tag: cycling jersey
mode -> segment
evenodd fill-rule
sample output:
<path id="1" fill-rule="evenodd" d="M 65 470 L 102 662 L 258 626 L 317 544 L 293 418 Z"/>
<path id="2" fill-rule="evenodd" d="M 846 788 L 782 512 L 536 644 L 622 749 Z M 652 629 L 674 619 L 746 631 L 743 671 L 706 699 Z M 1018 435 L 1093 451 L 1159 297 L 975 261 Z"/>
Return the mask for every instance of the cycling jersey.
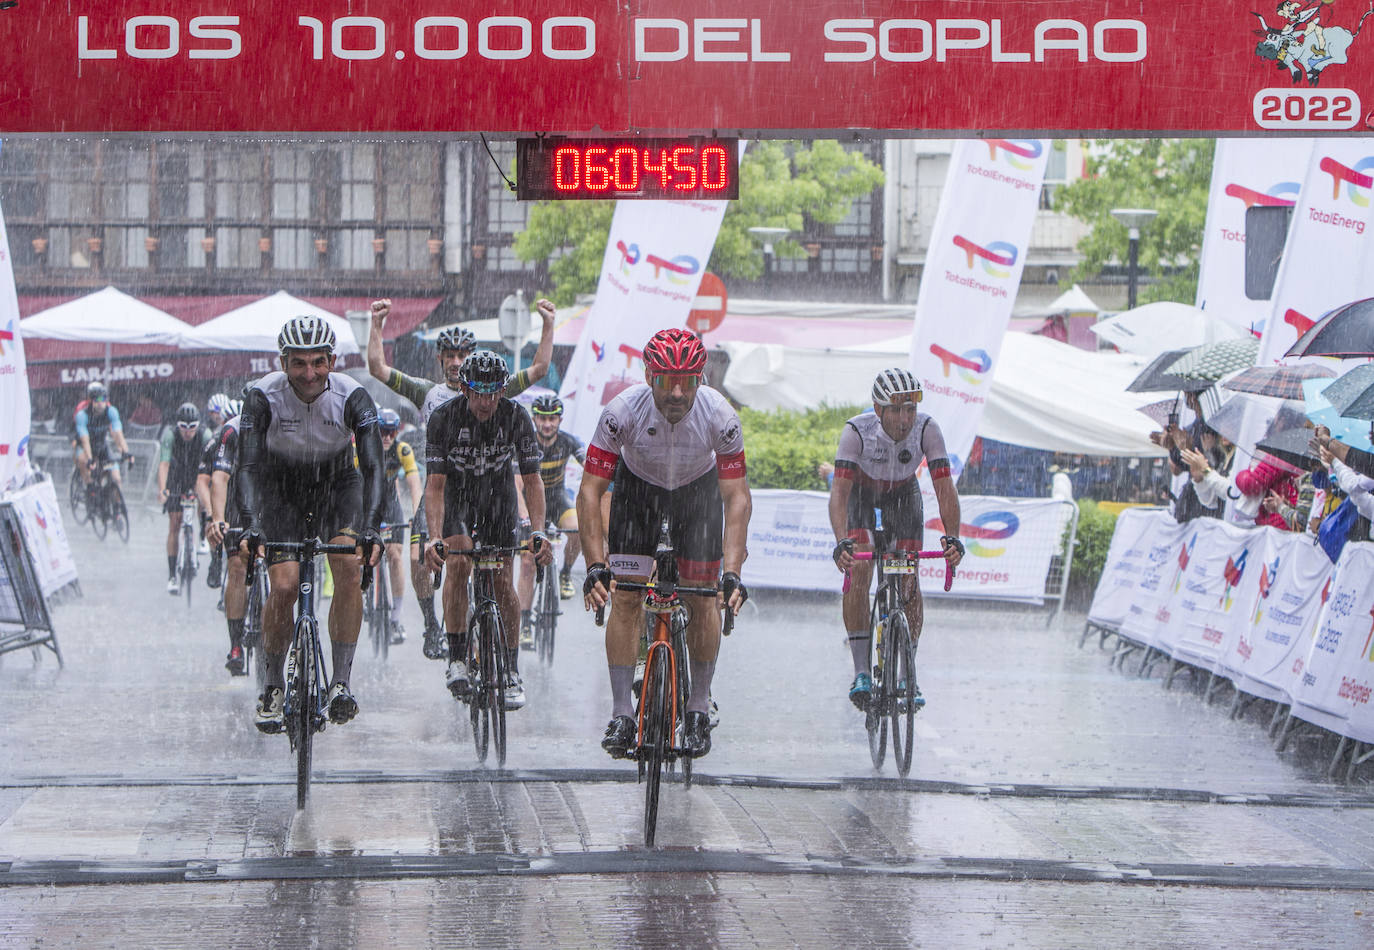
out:
<path id="1" fill-rule="evenodd" d="M 226 492 L 224 518 L 229 525 L 236 526 L 240 523 L 235 482 L 235 471 L 238 449 L 238 417 L 234 416 L 226 420 L 216 432 L 207 449 L 207 455 L 210 459 L 209 474 L 213 477 L 213 472 L 226 472 L 229 476 Z"/>
<path id="2" fill-rule="evenodd" d="M 190 439 L 183 439 L 176 427 L 167 427 L 160 439 L 159 463 L 167 462 L 169 466 L 166 483 L 169 495 L 175 496 L 193 487 L 196 475 L 212 436 L 204 425 L 198 426 Z"/>
<path id="3" fill-rule="evenodd" d="M 882 493 L 915 480 L 922 461 L 927 460 L 932 479 L 949 477 L 951 473 L 943 436 L 939 427 L 929 415 L 919 413 L 909 433 L 899 444 L 886 434 L 876 413 L 863 413 L 847 421 L 840 437 L 835 464 L 835 477 L 850 479 L 857 485 Z"/>
<path id="4" fill-rule="evenodd" d="M 88 437 L 93 451 L 103 442 L 108 431 L 122 432 L 122 424 L 118 410 L 114 405 L 107 403 L 104 412 L 96 412 L 90 408 L 89 400 L 81 400 L 74 409 L 73 420 L 75 436 L 78 441 L 83 436 Z"/>
<path id="5" fill-rule="evenodd" d="M 722 394 L 709 387 L 700 387 L 690 410 L 677 424 L 670 424 L 655 405 L 651 388 L 646 384 L 637 384 L 619 394 L 605 406 L 586 454 L 586 472 L 609 479 L 614 477 L 618 460 L 623 462 L 641 481 L 670 490 L 689 484 L 715 468 L 719 478 L 741 478 L 747 475 L 740 418 Z"/>
<path id="6" fill-rule="evenodd" d="M 385 453 L 385 464 L 384 471 L 388 482 L 394 481 L 414 473 L 418 474 L 418 468 L 414 451 L 408 442 L 397 440 L 394 444 L 391 451 Z"/>
<path id="7" fill-rule="evenodd" d="M 459 394 L 460 390 L 454 389 L 446 383 L 437 383 L 424 378 L 414 377 L 393 368 L 386 384 L 394 391 L 411 401 L 421 412 L 422 423 L 427 424 L 434 410 Z M 528 389 L 533 383 L 528 369 L 522 369 L 510 378 L 502 391 L 503 396 L 512 397 Z"/>
<path id="8" fill-rule="evenodd" d="M 472 412 L 466 395 L 459 393 L 434 411 L 427 426 L 426 465 L 429 474 L 445 475 L 444 537 L 473 534 L 474 529 L 486 542 L 501 545 L 511 543 L 517 518 L 515 483 L 508 470 L 514 461 L 521 476 L 538 472 L 541 458 L 532 421 L 522 408 L 508 398 L 501 398 L 492 416 L 482 422 Z"/>
<path id="9" fill-rule="evenodd" d="M 539 442 L 542 458 L 539 469 L 546 493 L 563 490 L 567 463 L 570 457 L 578 459 L 579 464 L 586 464 L 586 453 L 582 442 L 566 431 L 558 430 L 552 443 L 548 445 Z"/>
<path id="10" fill-rule="evenodd" d="M 296 394 L 285 372 L 271 373 L 249 387 L 238 424 L 239 469 L 237 482 L 240 507 L 248 529 L 265 528 L 269 540 L 300 540 L 309 514 L 324 538 L 357 533 L 364 528 L 376 529 L 380 522 L 385 483 L 376 407 L 366 390 L 351 376 L 330 372 L 325 390 L 313 402 L 305 403 Z M 354 465 L 354 444 L 359 464 Z"/>

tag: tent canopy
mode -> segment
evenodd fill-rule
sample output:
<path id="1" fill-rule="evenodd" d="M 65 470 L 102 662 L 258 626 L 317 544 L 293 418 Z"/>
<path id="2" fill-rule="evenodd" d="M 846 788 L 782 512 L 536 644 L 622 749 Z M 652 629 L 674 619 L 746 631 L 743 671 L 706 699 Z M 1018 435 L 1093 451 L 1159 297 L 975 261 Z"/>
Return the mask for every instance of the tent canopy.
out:
<path id="1" fill-rule="evenodd" d="M 23 337 L 111 344 L 178 344 L 191 328 L 184 322 L 111 286 L 42 311 L 20 321 L 20 331 Z"/>
<path id="2" fill-rule="evenodd" d="M 336 352 L 341 356 L 361 353 L 349 323 L 344 317 L 332 313 L 283 291 L 274 294 L 225 313 L 186 332 L 181 339 L 182 348 L 268 352 L 277 352 L 277 337 L 287 320 L 300 315 L 322 316 L 334 329 L 337 339 Z"/>

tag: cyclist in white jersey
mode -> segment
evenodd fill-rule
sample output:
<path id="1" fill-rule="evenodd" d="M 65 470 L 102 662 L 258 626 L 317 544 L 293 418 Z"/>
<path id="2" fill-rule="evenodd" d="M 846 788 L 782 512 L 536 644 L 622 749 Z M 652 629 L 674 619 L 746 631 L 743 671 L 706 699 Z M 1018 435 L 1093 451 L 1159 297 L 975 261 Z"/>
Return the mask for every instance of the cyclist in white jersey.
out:
<path id="1" fill-rule="evenodd" d="M 634 742 L 632 683 L 643 625 L 643 598 L 639 592 L 614 590 L 613 577 L 643 583 L 652 571 L 661 517 L 668 515 L 682 584 L 717 587 L 729 609 L 736 614 L 748 596 L 740 578 L 752 505 L 747 481 L 743 439 L 738 415 L 719 392 L 700 385 L 707 355 L 699 339 L 687 330 L 669 329 L 654 335 L 644 349 L 647 385 L 635 385 L 613 398 L 603 411 L 586 454 L 586 464 L 576 506 L 588 571 L 584 586 L 585 607 L 592 610 L 613 602 L 605 639 L 614 708 L 601 745 L 614 757 L 627 756 Z M 685 746 L 696 757 L 710 752 L 709 694 L 722 634 L 717 603 L 693 603 L 687 634 L 691 688 L 687 704 Z M 608 543 L 603 529 L 602 498 L 613 480 Z M 686 595 L 689 602 L 703 600 L 699 595 Z"/>
<path id="2" fill-rule="evenodd" d="M 873 570 L 871 561 L 854 559 L 854 551 L 873 551 L 876 510 L 881 512 L 883 530 L 890 549 L 920 551 L 923 532 L 922 496 L 917 476 L 923 461 L 927 463 L 945 533 L 940 540 L 949 564 L 957 566 L 965 551 L 957 536 L 961 522 L 960 506 L 940 426 L 929 416 L 917 410 L 923 392 L 919 383 L 907 369 L 895 368 L 879 372 L 872 389 L 873 411 L 848 419 L 839 439 L 829 501 L 829 517 L 837 543 L 832 554 L 839 570 L 853 573 L 849 589 L 843 594 L 842 611 L 856 673 L 848 695 L 857 708 L 866 709 L 871 694 L 869 612 L 869 588 Z M 916 574 L 901 577 L 901 591 L 914 647 L 921 633 L 924 612 Z M 925 703 L 916 687 L 917 704 Z"/>

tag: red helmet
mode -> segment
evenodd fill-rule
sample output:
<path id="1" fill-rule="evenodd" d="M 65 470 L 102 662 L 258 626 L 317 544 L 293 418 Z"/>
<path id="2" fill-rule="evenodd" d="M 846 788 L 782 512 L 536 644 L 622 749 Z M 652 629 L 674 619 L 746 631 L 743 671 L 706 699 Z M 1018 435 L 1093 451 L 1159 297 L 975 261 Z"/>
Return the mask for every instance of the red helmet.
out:
<path id="1" fill-rule="evenodd" d="M 656 333 L 645 346 L 643 356 L 646 367 L 652 373 L 679 374 L 699 374 L 703 372 L 707 359 L 707 353 L 699 337 L 690 331 L 682 328 L 670 328 Z"/>

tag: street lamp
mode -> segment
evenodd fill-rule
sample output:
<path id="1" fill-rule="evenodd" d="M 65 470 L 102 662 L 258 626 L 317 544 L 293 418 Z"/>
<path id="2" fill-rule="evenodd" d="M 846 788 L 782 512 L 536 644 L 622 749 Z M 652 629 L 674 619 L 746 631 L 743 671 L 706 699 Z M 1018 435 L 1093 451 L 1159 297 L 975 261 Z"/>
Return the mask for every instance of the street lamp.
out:
<path id="1" fill-rule="evenodd" d="M 764 281 L 765 287 L 771 286 L 771 276 L 774 253 L 774 241 L 784 239 L 790 232 L 790 228 L 778 227 L 755 226 L 748 228 L 748 233 L 762 243 L 764 256 Z"/>
<path id="2" fill-rule="evenodd" d="M 1129 241 L 1128 264 L 1128 295 L 1127 310 L 1135 309 L 1137 301 L 1138 249 L 1140 230 L 1156 217 L 1158 212 L 1150 209 L 1112 209 L 1109 214 L 1128 228 Z"/>

